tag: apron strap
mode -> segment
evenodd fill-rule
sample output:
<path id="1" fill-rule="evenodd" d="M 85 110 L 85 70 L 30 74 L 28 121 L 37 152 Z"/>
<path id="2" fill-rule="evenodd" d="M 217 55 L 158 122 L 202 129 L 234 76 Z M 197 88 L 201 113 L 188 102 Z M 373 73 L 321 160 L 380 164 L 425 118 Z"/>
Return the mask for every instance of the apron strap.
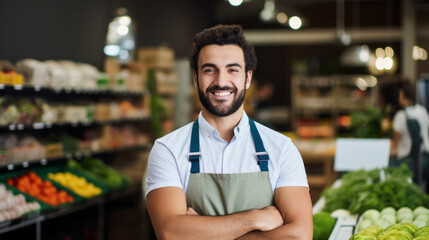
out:
<path id="1" fill-rule="evenodd" d="M 188 158 L 191 163 L 191 174 L 200 172 L 200 167 L 199 162 L 201 155 L 199 141 L 199 134 L 198 117 L 194 122 L 193 124 L 192 131 L 190 149 L 190 153 L 188 154 Z"/>
<path id="2" fill-rule="evenodd" d="M 258 165 L 260 166 L 260 170 L 263 171 L 269 171 L 268 166 L 269 156 L 267 152 L 266 151 L 259 133 L 253 120 L 249 117 L 249 121 L 251 133 L 253 138 L 256 151 L 255 155 L 258 159 Z"/>
<path id="3" fill-rule="evenodd" d="M 200 172 L 200 168 L 199 161 L 201 157 L 199 142 L 199 134 L 198 117 L 193 124 L 191 137 L 190 152 L 188 156 L 189 161 L 191 161 L 191 171 L 190 169 L 191 174 L 198 173 Z M 255 155 L 258 159 L 258 163 L 261 171 L 269 171 L 268 166 L 269 156 L 266 151 L 259 133 L 253 120 L 249 118 L 250 129 L 253 138 L 256 151 Z"/>

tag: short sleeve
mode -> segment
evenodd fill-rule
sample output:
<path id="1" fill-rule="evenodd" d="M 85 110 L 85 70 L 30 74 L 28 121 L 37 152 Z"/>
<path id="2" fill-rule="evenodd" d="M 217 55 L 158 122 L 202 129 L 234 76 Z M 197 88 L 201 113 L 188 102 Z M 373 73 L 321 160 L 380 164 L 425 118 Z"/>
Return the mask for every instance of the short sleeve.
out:
<path id="1" fill-rule="evenodd" d="M 398 112 L 397 112 L 394 117 L 393 120 L 393 128 L 396 132 L 403 133 L 406 131 L 407 131 L 406 118 L 405 112 L 402 110 Z"/>
<path id="2" fill-rule="evenodd" d="M 308 187 L 308 183 L 304 165 L 302 158 L 298 150 L 294 144 L 290 141 L 287 145 L 286 150 L 281 156 L 279 167 L 280 167 L 279 177 L 276 184 L 275 188 L 289 186 L 303 186 Z"/>
<path id="3" fill-rule="evenodd" d="M 147 190 L 146 195 L 151 191 L 159 188 L 166 187 L 178 187 L 183 189 L 183 186 L 181 182 L 180 177 L 174 155 L 171 152 L 165 145 L 157 141 L 156 141 L 149 155 L 147 170 L 146 185 Z"/>

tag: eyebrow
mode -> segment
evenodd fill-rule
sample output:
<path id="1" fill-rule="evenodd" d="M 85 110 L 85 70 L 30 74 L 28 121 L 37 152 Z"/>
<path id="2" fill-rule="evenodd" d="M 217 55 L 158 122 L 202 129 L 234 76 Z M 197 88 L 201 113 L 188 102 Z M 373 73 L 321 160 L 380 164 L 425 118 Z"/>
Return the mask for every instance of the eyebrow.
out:
<path id="1" fill-rule="evenodd" d="M 201 68 L 202 69 L 206 67 L 212 67 L 216 68 L 217 66 L 215 64 L 211 63 L 206 63 L 202 65 Z M 236 63 L 229 63 L 231 64 L 227 64 L 226 67 L 237 67 L 242 68 L 242 66 L 240 64 Z"/>

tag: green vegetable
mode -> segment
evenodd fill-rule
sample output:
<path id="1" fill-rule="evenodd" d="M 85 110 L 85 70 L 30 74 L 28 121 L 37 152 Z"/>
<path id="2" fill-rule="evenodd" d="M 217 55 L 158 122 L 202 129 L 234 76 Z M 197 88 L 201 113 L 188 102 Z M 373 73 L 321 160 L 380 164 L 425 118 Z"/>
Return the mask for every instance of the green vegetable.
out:
<path id="1" fill-rule="evenodd" d="M 407 207 L 411 209 L 415 209 L 419 206 L 429 207 L 429 196 L 422 191 L 421 187 L 409 182 L 408 180 L 412 173 L 405 164 L 401 166 L 393 168 L 387 168 L 383 169 L 387 177 L 385 181 L 380 181 L 380 173 L 382 169 L 376 169 L 368 171 L 363 170 L 347 173 L 341 178 L 342 182 L 341 186 L 336 188 L 328 187 L 321 193 L 325 198 L 325 205 L 322 211 L 332 212 L 337 209 L 345 209 L 349 210 L 351 214 L 361 214 L 367 210 L 372 209 L 381 210 L 387 207 L 392 207 L 396 209 L 403 207 Z"/>
<path id="2" fill-rule="evenodd" d="M 313 240 L 328 240 L 331 233 L 336 223 L 336 219 L 332 218 L 329 213 L 325 212 L 320 212 L 313 215 Z"/>
<path id="3" fill-rule="evenodd" d="M 124 177 L 123 175 L 104 163 L 102 160 L 93 158 L 85 158 L 80 162 L 73 160 L 69 160 L 67 163 L 67 167 L 85 171 L 86 173 L 107 183 L 110 187 L 115 188 L 119 188 L 129 184 L 129 180 Z"/>

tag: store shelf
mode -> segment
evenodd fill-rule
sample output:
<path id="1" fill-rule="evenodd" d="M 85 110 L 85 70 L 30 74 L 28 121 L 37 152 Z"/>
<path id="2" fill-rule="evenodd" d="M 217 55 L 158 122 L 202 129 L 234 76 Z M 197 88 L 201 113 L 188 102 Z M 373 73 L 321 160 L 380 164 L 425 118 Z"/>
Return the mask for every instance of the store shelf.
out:
<path id="1" fill-rule="evenodd" d="M 9 131 L 14 132 L 14 131 L 33 130 L 48 130 L 53 128 L 76 127 L 88 127 L 96 125 L 116 124 L 123 123 L 131 123 L 148 121 L 151 119 L 148 117 L 143 117 L 139 118 L 125 118 L 109 120 L 96 120 L 80 122 L 76 121 L 77 122 L 59 123 L 51 123 L 37 122 L 30 124 L 13 124 L 0 126 L 0 132 L 5 132 Z"/>
<path id="2" fill-rule="evenodd" d="M 322 125 L 324 126 L 328 124 L 332 129 L 334 134 L 330 136 L 312 136 L 315 137 L 331 137 L 338 136 L 342 129 L 337 120 L 341 116 L 349 116 L 352 112 L 364 110 L 370 106 L 375 106 L 378 100 L 377 80 L 374 76 L 368 75 L 342 75 L 320 76 L 310 76 L 296 75 L 292 77 L 292 84 L 291 88 L 293 102 L 292 109 L 292 119 L 295 119 L 294 128 L 297 129 L 300 127 L 313 127 Z"/>
<path id="3" fill-rule="evenodd" d="M 133 91 L 121 90 L 99 89 L 85 89 L 63 88 L 54 88 L 38 86 L 20 85 L 8 85 L 0 84 L 0 94 L 6 94 L 8 93 L 13 94 L 17 94 L 25 92 L 39 93 L 58 94 L 71 94 L 94 95 L 108 95 L 131 96 L 142 96 L 148 92 L 142 91 Z"/>
<path id="4" fill-rule="evenodd" d="M 0 223 L 0 234 L 6 233 L 12 231 L 20 229 L 30 225 L 39 224 L 45 221 L 55 219 L 63 216 L 81 211 L 93 207 L 99 207 L 101 211 L 105 204 L 116 200 L 122 198 L 128 197 L 132 195 L 142 194 L 142 189 L 141 185 L 133 185 L 123 189 L 119 190 L 82 202 L 64 207 L 55 209 L 48 212 L 40 213 L 40 215 L 30 218 L 24 218 L 16 219 L 11 221 Z"/>
<path id="5" fill-rule="evenodd" d="M 112 148 L 99 151 L 79 151 L 72 154 L 67 154 L 61 157 L 49 158 L 38 159 L 16 163 L 12 163 L 8 164 L 0 165 L 0 173 L 8 171 L 12 171 L 20 169 L 24 169 L 36 166 L 44 166 L 48 164 L 48 162 L 52 162 L 65 160 L 70 159 L 80 159 L 83 157 L 88 157 L 100 155 L 110 153 L 118 153 L 126 151 L 139 150 L 148 150 L 151 148 L 151 144 L 147 144 L 143 145 L 125 146 L 116 148 Z"/>

